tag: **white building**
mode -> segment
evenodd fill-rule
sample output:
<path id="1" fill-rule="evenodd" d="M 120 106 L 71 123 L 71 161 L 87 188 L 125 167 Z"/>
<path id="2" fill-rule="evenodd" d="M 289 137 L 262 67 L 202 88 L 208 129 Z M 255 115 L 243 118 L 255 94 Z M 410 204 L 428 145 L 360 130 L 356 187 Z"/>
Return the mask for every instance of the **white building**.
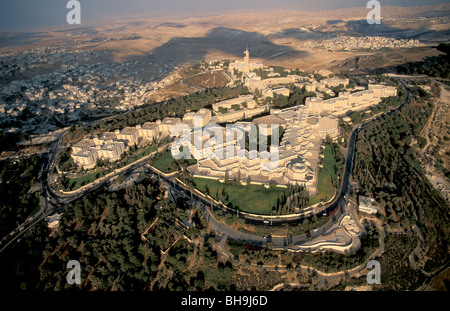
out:
<path id="1" fill-rule="evenodd" d="M 397 95 L 397 88 L 383 85 L 376 85 L 370 84 L 369 89 L 354 93 L 346 92 L 340 92 L 338 97 L 331 98 L 326 100 L 318 97 L 310 97 L 306 99 L 305 104 L 310 110 L 313 113 L 320 114 L 324 112 L 333 114 L 337 116 L 343 115 L 350 110 L 361 110 L 380 103 L 382 98 Z"/>
<path id="2" fill-rule="evenodd" d="M 359 196 L 359 211 L 362 212 L 369 214 L 376 214 L 378 211 L 378 209 L 376 205 L 375 204 L 375 200 L 370 197 L 363 196 Z"/>

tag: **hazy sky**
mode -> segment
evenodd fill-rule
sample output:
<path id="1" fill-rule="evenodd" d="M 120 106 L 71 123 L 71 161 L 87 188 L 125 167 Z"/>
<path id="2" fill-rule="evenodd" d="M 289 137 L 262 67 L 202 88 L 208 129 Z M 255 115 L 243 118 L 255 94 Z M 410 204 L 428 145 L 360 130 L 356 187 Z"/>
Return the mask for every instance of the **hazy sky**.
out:
<path id="1" fill-rule="evenodd" d="M 251 11 L 253 7 L 265 8 L 292 9 L 309 11 L 314 10 L 343 8 L 357 6 L 366 6 L 368 0 L 250 0 L 79 0 L 81 7 L 81 26 L 95 22 L 111 21 L 123 17 L 148 17 L 183 14 L 187 16 L 202 16 L 209 13 L 224 13 L 240 9 Z M 0 31 L 10 31 L 41 28 L 46 27 L 67 25 L 66 16 L 69 11 L 66 7 L 68 0 L 0 0 Z M 381 5 L 388 5 L 409 6 L 439 4 L 448 2 L 448 0 L 380 0 Z"/>

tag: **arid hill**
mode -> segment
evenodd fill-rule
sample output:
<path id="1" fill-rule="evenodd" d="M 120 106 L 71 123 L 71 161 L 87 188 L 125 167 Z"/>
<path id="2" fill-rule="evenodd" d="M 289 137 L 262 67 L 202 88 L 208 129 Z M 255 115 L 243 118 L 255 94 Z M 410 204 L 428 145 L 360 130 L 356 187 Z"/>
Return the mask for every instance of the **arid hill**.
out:
<path id="1" fill-rule="evenodd" d="M 450 39 L 450 24 L 448 18 L 450 11 L 450 4 L 415 7 L 382 7 L 382 25 L 369 25 L 365 19 L 370 10 L 364 7 L 315 12 L 285 11 L 259 11 L 245 14 L 239 13 L 205 17 L 148 19 L 118 21 L 107 25 L 85 25 L 75 28 L 67 26 L 63 29 L 50 29 L 17 33 L 0 33 L 0 52 L 72 43 L 85 43 L 82 48 L 110 52 L 107 61 L 137 60 L 142 59 L 177 65 L 197 62 L 201 60 L 234 59 L 242 57 L 244 48 L 248 44 L 252 59 L 271 65 L 282 65 L 307 71 L 326 69 L 337 71 L 362 71 L 379 67 L 392 66 L 409 61 L 419 60 L 425 57 L 439 54 L 431 46 Z M 304 42 L 320 43 L 326 40 L 333 40 L 341 36 L 358 37 L 383 37 L 401 40 L 406 39 L 420 40 L 425 46 L 420 48 L 380 50 L 331 50 L 314 47 L 306 48 Z M 425 17 L 419 20 L 414 20 L 418 17 Z"/>

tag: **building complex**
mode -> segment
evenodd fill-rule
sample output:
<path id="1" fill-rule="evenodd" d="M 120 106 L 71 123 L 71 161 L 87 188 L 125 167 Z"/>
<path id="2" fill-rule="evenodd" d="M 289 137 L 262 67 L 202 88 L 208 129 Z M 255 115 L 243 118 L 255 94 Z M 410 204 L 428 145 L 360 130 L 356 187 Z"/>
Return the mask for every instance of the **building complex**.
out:
<path id="1" fill-rule="evenodd" d="M 260 98 L 272 97 L 276 94 L 288 97 L 291 91 L 282 85 L 294 84 L 311 92 L 331 92 L 330 88 L 349 85 L 349 79 L 333 77 L 317 81 L 311 78 L 289 75 L 285 77 L 271 77 L 263 80 L 251 70 L 263 68 L 263 65 L 250 63 L 248 48 L 243 61 L 236 61 L 230 64 L 229 69 L 232 75 L 238 72 L 242 72 L 241 81 L 248 87 L 252 94 L 226 100 L 213 104 L 211 109 L 202 109 L 196 112 L 187 112 L 183 118 L 166 118 L 162 121 L 150 122 L 134 127 L 129 127 L 110 133 L 104 133 L 95 138 L 85 139 L 72 146 L 72 157 L 77 164 L 85 169 L 94 168 L 98 159 L 117 161 L 130 147 L 150 144 L 172 134 L 173 127 L 181 123 L 190 129 L 188 135 L 184 132 L 181 138 L 183 144 L 197 160 L 197 164 L 188 168 L 189 172 L 195 176 L 220 180 L 235 179 L 245 184 L 252 183 L 268 184 L 273 182 L 279 185 L 297 184 L 307 186 L 311 194 L 316 192 L 317 175 L 320 164 L 321 142 L 328 137 L 333 140 L 337 140 L 339 136 L 338 117 L 344 115 L 350 110 L 361 110 L 377 104 L 385 97 L 397 96 L 397 88 L 385 85 L 369 84 L 367 89 L 358 88 L 356 92 L 340 92 L 339 96 L 324 100 L 319 96 L 306 98 L 305 104 L 283 109 L 275 109 Z M 238 135 L 230 140 L 217 140 L 213 134 L 202 130 L 206 125 L 226 124 L 238 125 L 248 133 L 255 124 L 263 136 L 270 137 L 272 141 L 282 138 L 278 145 L 265 150 L 244 149 L 238 146 Z M 211 157 L 204 148 L 206 142 L 213 143 L 212 150 L 216 156 Z M 259 98 L 252 93 L 260 89 Z M 276 152 L 276 159 L 271 158 L 272 152 Z M 279 130 L 273 133 L 273 126 L 277 126 Z M 201 140 L 200 144 L 195 144 L 196 138 Z"/>

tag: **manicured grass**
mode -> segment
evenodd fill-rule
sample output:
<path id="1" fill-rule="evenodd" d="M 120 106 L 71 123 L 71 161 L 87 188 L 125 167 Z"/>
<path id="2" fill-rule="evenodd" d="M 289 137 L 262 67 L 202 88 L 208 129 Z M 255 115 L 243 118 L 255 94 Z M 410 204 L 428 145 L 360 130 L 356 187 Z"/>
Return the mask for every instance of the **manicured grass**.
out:
<path id="1" fill-rule="evenodd" d="M 67 190 L 73 190 L 77 189 L 94 181 L 97 179 L 102 177 L 106 175 L 112 171 L 108 169 L 88 174 L 75 178 L 67 178 L 66 182 L 64 183 L 63 181 L 64 187 Z"/>
<path id="2" fill-rule="evenodd" d="M 170 171 L 170 167 L 175 163 L 175 159 L 173 157 L 170 152 L 164 152 L 161 156 L 152 163 L 152 166 L 165 173 L 167 173 Z"/>
<path id="3" fill-rule="evenodd" d="M 318 193 L 310 198 L 310 204 L 312 205 L 320 202 L 329 200 L 334 195 L 335 189 L 333 185 L 333 181 L 337 180 L 337 172 L 338 170 L 336 161 L 332 150 L 330 146 L 326 145 L 324 152 L 323 168 L 319 169 L 318 179 L 317 186 Z"/>
<path id="4" fill-rule="evenodd" d="M 175 160 L 172 155 L 170 150 L 167 150 L 163 152 L 161 156 L 154 161 L 151 165 L 164 173 L 169 173 L 174 172 L 181 168 L 181 167 L 185 167 L 196 164 L 198 162 L 194 159 L 186 160 L 185 159 L 179 160 Z"/>
<path id="5" fill-rule="evenodd" d="M 229 183 L 220 183 L 219 181 L 201 178 L 193 178 L 194 182 L 196 186 L 201 192 L 209 194 L 212 197 L 221 201 L 225 204 L 230 203 L 230 207 L 237 208 L 242 211 L 257 214 L 270 215 L 272 211 L 272 207 L 276 207 L 277 203 L 277 199 L 281 199 L 283 193 L 288 197 L 288 189 L 275 187 L 269 188 L 265 188 L 259 185 L 251 185 L 245 186 Z M 222 188 L 225 192 L 225 195 L 222 194 Z M 227 195 L 228 197 L 228 201 L 224 200 Z"/>

